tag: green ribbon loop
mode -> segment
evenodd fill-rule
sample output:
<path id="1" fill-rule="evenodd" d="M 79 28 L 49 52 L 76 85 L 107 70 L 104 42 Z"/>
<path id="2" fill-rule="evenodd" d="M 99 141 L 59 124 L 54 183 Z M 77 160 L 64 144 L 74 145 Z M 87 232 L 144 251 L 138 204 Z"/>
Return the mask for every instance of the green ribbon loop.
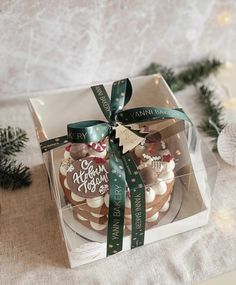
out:
<path id="1" fill-rule="evenodd" d="M 103 85 L 95 85 L 97 86 L 92 86 L 91 88 L 101 109 L 104 115 L 108 122 L 110 119 L 110 100 L 108 95 Z"/>
<path id="2" fill-rule="evenodd" d="M 141 108 L 134 108 L 119 112 L 117 115 L 117 119 L 120 123 L 125 124 L 129 124 L 146 122 L 158 120 L 171 119 L 175 119 L 184 120 L 190 122 L 191 122 L 187 115 L 184 112 L 181 108 L 171 109 L 163 108 L 147 107 L 143 107 Z"/>
<path id="3" fill-rule="evenodd" d="M 111 101 L 103 85 L 92 86 L 91 88 L 100 107 L 104 115 L 108 122 L 96 120 L 85 121 L 68 124 L 67 129 L 68 135 L 45 141 L 41 143 L 41 148 L 42 152 L 48 151 L 69 142 L 76 143 L 81 143 L 98 142 L 109 136 L 109 164 L 110 168 L 109 175 L 110 190 L 108 222 L 107 239 L 107 255 L 111 255 L 122 250 L 124 223 L 125 202 L 126 190 L 126 182 L 130 190 L 132 223 L 131 244 L 131 248 L 144 245 L 145 223 L 145 218 L 146 214 L 145 207 L 145 186 L 140 176 L 135 163 L 129 153 L 123 154 L 119 145 L 119 139 L 115 139 L 115 132 L 112 127 L 120 123 L 135 133 L 128 125 L 135 123 L 139 123 L 157 120 L 172 119 L 183 120 L 192 123 L 181 108 L 171 109 L 150 107 L 134 108 L 123 111 L 123 108 L 127 105 L 131 98 L 132 94 L 132 87 L 128 78 L 112 83 Z"/>
<path id="4" fill-rule="evenodd" d="M 68 136 L 68 140 L 72 143 L 84 143 L 97 142 L 103 140 L 107 135 L 108 137 L 110 126 L 105 122 L 96 120 L 92 120 L 90 121 L 85 121 L 68 124 L 67 128 Z"/>
<path id="5" fill-rule="evenodd" d="M 132 93 L 132 87 L 130 82 L 127 78 L 126 80 L 122 80 L 114 82 L 112 86 L 111 99 L 111 115 L 110 120 L 111 124 L 113 124 L 117 122 L 117 115 L 119 111 L 123 110 L 123 109 L 128 102 L 130 101 Z"/>

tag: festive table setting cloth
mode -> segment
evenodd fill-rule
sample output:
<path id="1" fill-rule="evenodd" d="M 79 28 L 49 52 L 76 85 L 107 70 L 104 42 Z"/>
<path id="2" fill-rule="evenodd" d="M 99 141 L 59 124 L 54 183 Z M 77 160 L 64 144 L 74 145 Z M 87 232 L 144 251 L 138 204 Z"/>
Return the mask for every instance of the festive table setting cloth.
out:
<path id="1" fill-rule="evenodd" d="M 2 209 L 0 219 L 1 224 L 0 253 L 1 284 L 76 284 L 80 283 L 87 284 L 193 284 L 225 272 L 235 269 L 236 259 L 235 255 L 236 249 L 235 217 L 236 219 L 235 194 L 236 183 L 235 174 L 235 167 L 229 166 L 217 157 L 219 164 L 219 170 L 216 185 L 212 199 L 212 212 L 207 226 L 163 240 L 83 266 L 78 269 L 68 269 L 67 258 L 65 249 L 57 222 L 56 211 L 50 195 L 46 173 L 43 164 L 39 144 L 36 137 L 33 122 L 28 108 L 26 99 L 18 99 L 2 101 L 0 107 L 0 120 L 2 125 L 16 125 L 25 129 L 30 139 L 24 152 L 20 154 L 20 159 L 32 168 L 33 184 L 28 188 L 14 192 L 0 191 Z M 201 111 L 197 107 L 197 95 L 191 87 L 184 91 L 177 93 L 177 97 L 195 124 L 201 119 Z"/>

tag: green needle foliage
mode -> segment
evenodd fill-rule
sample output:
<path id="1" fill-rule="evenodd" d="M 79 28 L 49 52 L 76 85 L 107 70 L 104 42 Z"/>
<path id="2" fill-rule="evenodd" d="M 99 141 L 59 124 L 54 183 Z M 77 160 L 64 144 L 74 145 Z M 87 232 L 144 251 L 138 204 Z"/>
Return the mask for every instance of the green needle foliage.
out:
<path id="1" fill-rule="evenodd" d="M 31 175 L 30 171 L 28 167 L 23 165 L 22 163 L 18 164 L 15 159 L 11 158 L 17 153 L 22 151 L 28 139 L 27 135 L 25 131 L 19 128 L 13 128 L 9 126 L 6 128 L 0 128 L 0 188 L 14 190 L 20 188 L 29 186 L 31 183 Z"/>
<path id="2" fill-rule="evenodd" d="M 160 73 L 163 77 L 167 83 L 174 92 L 178 90 L 180 90 L 184 88 L 183 84 L 180 80 L 179 82 L 178 79 L 173 70 L 172 69 L 157 63 L 152 63 L 144 70 L 143 74 L 146 75 L 150 75 L 158 73 Z"/>
<path id="3" fill-rule="evenodd" d="M 4 189 L 9 189 L 13 190 L 29 186 L 31 183 L 31 174 L 29 168 L 23 165 L 22 163 L 18 164 L 17 163 L 16 161 L 11 159 L 12 158 L 3 158 L 1 159 L 0 160 L 0 187 Z"/>
<path id="4" fill-rule="evenodd" d="M 213 150 L 216 151 L 216 144 L 219 134 L 224 127 L 225 125 L 223 122 L 223 106 L 219 103 L 215 103 L 213 91 L 208 89 L 206 86 L 202 85 L 200 88 L 199 100 L 202 106 L 204 111 L 205 117 L 202 121 L 199 126 L 199 128 L 209 136 L 213 138 L 214 145 Z"/>
<path id="5" fill-rule="evenodd" d="M 207 77 L 213 72 L 215 72 L 222 64 L 221 62 L 216 59 L 205 59 L 207 60 L 200 61 L 196 63 L 195 63 L 185 70 L 181 72 L 177 75 L 178 80 L 182 82 L 184 86 L 195 84 Z"/>
<path id="6" fill-rule="evenodd" d="M 215 59 L 205 59 L 190 65 L 185 69 L 179 73 L 175 73 L 172 69 L 159 64 L 153 63 L 146 68 L 143 73 L 145 75 L 149 75 L 159 73 L 161 73 L 165 80 L 172 90 L 174 92 L 178 91 L 183 89 L 189 85 L 195 85 L 199 82 L 206 78 L 212 73 L 217 71 L 222 64 L 219 60 Z M 204 108 L 205 117 L 202 121 L 199 127 L 201 130 L 211 137 L 213 137 L 214 146 L 213 150 L 216 151 L 216 142 L 220 131 L 223 129 L 224 125 L 222 122 L 222 115 L 223 107 L 219 104 L 214 103 L 214 96 L 213 92 L 204 85 L 200 87 L 200 102 Z"/>
<path id="7" fill-rule="evenodd" d="M 189 67 L 178 73 L 175 73 L 172 69 L 159 64 L 153 63 L 151 63 L 149 67 L 145 69 L 143 73 L 144 75 L 148 75 L 157 73 L 161 73 L 164 78 L 174 93 L 175 92 L 183 89 L 189 85 L 195 84 L 199 82 L 205 78 L 211 73 L 217 71 L 218 69 L 222 64 L 219 60 L 215 59 L 209 60 L 211 59 L 207 59 L 195 63 L 191 65 L 189 65 Z"/>
<path id="8" fill-rule="evenodd" d="M 22 151 L 23 147 L 24 149 L 25 143 L 29 140 L 25 131 L 19 128 L 13 128 L 9 126 L 6 128 L 0 128 L 0 147 L 1 145 L 0 152 L 0 158 L 1 156 L 10 155 L 14 155 L 18 152 Z"/>

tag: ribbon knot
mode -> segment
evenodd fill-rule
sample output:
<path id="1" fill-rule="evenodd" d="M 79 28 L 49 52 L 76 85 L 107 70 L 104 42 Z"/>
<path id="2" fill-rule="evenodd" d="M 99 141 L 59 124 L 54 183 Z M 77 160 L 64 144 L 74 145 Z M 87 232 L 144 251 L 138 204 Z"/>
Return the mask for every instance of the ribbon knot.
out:
<path id="1" fill-rule="evenodd" d="M 116 127 L 118 124 L 117 115 L 118 114 L 114 113 L 112 114 L 111 114 L 110 118 L 109 123 L 111 127 Z"/>
<path id="2" fill-rule="evenodd" d="M 190 122 L 190 120 L 181 108 L 172 109 L 149 107 L 145 107 L 123 110 L 130 100 L 132 95 L 132 87 L 129 79 L 124 79 L 113 83 L 111 95 L 110 99 L 103 85 L 92 86 L 91 88 L 104 115 L 108 121 L 92 120 L 84 121 L 68 124 L 67 129 L 67 135 L 57 138 L 48 140 L 41 143 L 41 147 L 42 153 L 60 146 L 68 142 L 75 143 L 84 143 L 97 142 L 109 137 L 109 178 L 110 190 L 107 237 L 107 255 L 111 255 L 122 250 L 124 225 L 125 200 L 126 194 L 126 184 L 130 190 L 132 226 L 131 239 L 131 249 L 144 244 L 145 230 L 145 219 L 146 215 L 145 208 L 145 186 L 137 170 L 136 165 L 129 152 L 122 154 L 122 150 L 119 144 L 119 139 L 116 138 L 115 131 L 115 127 L 120 124 L 139 135 L 143 137 L 141 134 L 134 131 L 127 126 L 134 123 L 151 122 L 149 121 L 168 119 L 178 119 Z"/>

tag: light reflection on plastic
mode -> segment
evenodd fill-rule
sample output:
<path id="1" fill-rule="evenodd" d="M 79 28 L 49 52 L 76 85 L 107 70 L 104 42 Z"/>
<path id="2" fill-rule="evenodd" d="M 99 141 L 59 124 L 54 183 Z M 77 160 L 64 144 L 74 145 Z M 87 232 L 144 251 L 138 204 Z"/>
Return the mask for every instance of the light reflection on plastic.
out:
<path id="1" fill-rule="evenodd" d="M 36 99 L 39 104 L 43 106 L 45 105 L 45 103 L 42 99 L 38 98 Z"/>
<path id="2" fill-rule="evenodd" d="M 160 76 L 161 75 L 156 75 L 154 76 L 155 80 L 155 84 L 158 85 L 159 84 Z"/>
<path id="3" fill-rule="evenodd" d="M 47 138 L 46 131 L 44 130 L 42 130 L 42 132 L 45 138 Z"/>

